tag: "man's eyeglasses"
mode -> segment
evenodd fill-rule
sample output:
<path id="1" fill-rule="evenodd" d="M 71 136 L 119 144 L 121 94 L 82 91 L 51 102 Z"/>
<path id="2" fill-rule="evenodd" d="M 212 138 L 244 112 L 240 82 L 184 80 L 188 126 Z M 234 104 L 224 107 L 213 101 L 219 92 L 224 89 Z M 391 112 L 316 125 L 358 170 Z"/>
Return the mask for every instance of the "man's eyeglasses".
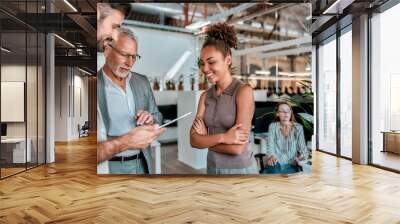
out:
<path id="1" fill-rule="evenodd" d="M 141 57 L 140 55 L 136 54 L 134 55 L 126 54 L 122 52 L 118 49 L 113 46 L 114 45 L 108 44 L 108 46 L 112 48 L 114 50 L 120 55 L 127 60 L 131 57 L 132 57 L 132 59 L 134 62 L 140 59 Z"/>

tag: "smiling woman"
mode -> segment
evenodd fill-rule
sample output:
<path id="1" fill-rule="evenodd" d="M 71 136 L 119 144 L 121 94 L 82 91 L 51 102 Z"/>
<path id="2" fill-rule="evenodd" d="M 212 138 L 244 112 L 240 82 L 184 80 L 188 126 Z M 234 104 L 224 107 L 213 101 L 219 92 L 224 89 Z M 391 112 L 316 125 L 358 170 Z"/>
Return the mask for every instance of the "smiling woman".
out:
<path id="1" fill-rule="evenodd" d="M 207 163 L 207 174 L 257 174 L 257 168 L 249 142 L 249 135 L 254 109 L 254 101 L 251 87 L 236 79 L 232 78 L 231 70 L 232 60 L 231 48 L 237 48 L 237 42 L 236 34 L 233 28 L 225 23 L 220 23 L 211 26 L 207 32 L 207 36 L 202 48 L 199 62 L 200 68 L 210 82 L 215 84 L 202 94 L 198 106 L 198 111 L 190 132 L 190 137 L 191 145 L 196 148 L 208 148 Z"/>

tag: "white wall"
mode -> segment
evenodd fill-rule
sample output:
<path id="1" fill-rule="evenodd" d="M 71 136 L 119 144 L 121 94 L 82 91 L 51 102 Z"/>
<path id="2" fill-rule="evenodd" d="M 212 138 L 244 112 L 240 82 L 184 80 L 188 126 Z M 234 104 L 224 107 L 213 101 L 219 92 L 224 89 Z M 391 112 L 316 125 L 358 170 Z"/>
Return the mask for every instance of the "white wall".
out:
<path id="1" fill-rule="evenodd" d="M 66 67 L 56 67 L 55 70 L 55 128 L 55 141 L 67 141 L 68 137 L 68 126 L 67 122 L 69 114 L 68 108 L 69 92 L 68 88 L 70 82 L 68 74 L 70 70 Z"/>
<path id="2" fill-rule="evenodd" d="M 181 74 L 185 77 L 184 82 L 185 88 L 190 88 L 190 75 L 195 74 L 197 78 L 197 61 L 199 50 L 197 45 L 198 43 L 196 37 L 190 34 L 170 31 L 164 31 L 155 29 L 145 28 L 130 25 L 129 28 L 134 32 L 137 37 L 139 45 L 138 49 L 138 53 L 142 58 L 135 63 L 132 70 L 145 75 L 150 79 L 156 78 L 159 80 L 163 78 L 171 68 L 186 51 L 190 51 L 191 53 L 189 57 L 173 78 L 176 82 Z M 102 53 L 98 53 L 97 58 L 97 68 L 98 70 L 104 65 L 104 57 Z"/>
<path id="3" fill-rule="evenodd" d="M 73 115 L 72 124 L 72 130 L 71 134 L 74 138 L 78 138 L 79 133 L 77 128 L 78 124 L 83 125 L 85 121 L 88 121 L 88 78 L 86 75 L 85 77 L 78 75 L 77 76 L 75 72 L 74 81 L 74 93 L 75 95 L 73 96 L 75 105 L 73 109 L 76 111 L 71 115 Z"/>
<path id="4" fill-rule="evenodd" d="M 34 72 L 36 75 L 36 67 L 30 66 L 25 67 L 25 65 L 1 65 L 1 81 L 8 81 L 12 82 L 16 81 L 21 82 L 26 82 L 25 78 L 26 76 L 26 70 L 30 74 Z M 7 122 L 7 137 L 25 137 L 25 130 L 26 122 Z M 36 98 L 36 89 L 29 89 L 35 91 L 33 92 L 28 91 L 27 95 L 28 99 L 27 98 L 27 103 L 34 101 L 32 98 Z M 28 121 L 36 120 L 36 114 L 28 113 Z M 1 108 L 1 110 L 6 110 L 10 108 Z M 36 86 L 36 81 L 32 84 Z M 33 106 L 36 108 L 36 104 L 30 106 Z M 28 128 L 32 127 L 28 124 Z M 28 135 L 30 132 L 28 129 Z"/>
<path id="5" fill-rule="evenodd" d="M 2 65 L 1 68 L 1 81 L 12 81 L 25 82 L 26 69 L 25 65 L 19 65 L 15 64 L 17 65 Z M 7 137 L 25 137 L 25 130 L 26 126 L 25 122 L 10 122 L 8 123 L 7 124 Z M 7 110 L 7 108 L 1 108 L 1 110 Z M 29 67 L 28 70 L 30 70 Z"/>
<path id="6" fill-rule="evenodd" d="M 69 67 L 56 67 L 55 100 L 55 141 L 69 141 L 78 138 L 78 124 L 83 125 L 88 119 L 88 78 L 85 76 L 77 69 Z M 82 111 L 80 112 L 80 105 Z"/>
<path id="7" fill-rule="evenodd" d="M 27 66 L 19 64 L 3 64 L 1 67 L 1 82 L 24 82 L 26 85 L 26 108 L 25 106 L 25 102 L 22 102 L 22 108 L 18 108 L 22 114 L 26 114 L 26 119 L 21 122 L 7 122 L 7 137 L 12 138 L 24 138 L 25 134 L 32 144 L 29 146 L 31 149 L 32 161 L 36 162 L 37 154 L 38 153 L 39 163 L 44 163 L 44 133 L 45 135 L 44 127 L 45 123 L 44 119 L 44 94 L 43 81 L 44 75 L 41 67 L 33 66 L 29 65 Z M 9 107 L 1 107 L 2 112 L 13 113 L 13 108 Z M 24 94 L 24 89 L 20 90 L 20 94 Z M 2 99 L 4 97 L 8 98 L 7 95 L 2 95 Z"/>

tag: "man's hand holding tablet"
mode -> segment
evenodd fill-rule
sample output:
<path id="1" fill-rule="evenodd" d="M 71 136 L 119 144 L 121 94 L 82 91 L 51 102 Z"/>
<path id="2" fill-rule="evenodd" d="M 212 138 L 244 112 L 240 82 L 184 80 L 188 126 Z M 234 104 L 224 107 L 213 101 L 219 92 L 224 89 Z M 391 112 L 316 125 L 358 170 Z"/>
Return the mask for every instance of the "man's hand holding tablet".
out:
<path id="1" fill-rule="evenodd" d="M 192 113 L 193 112 L 189 112 L 175 119 L 160 126 L 158 127 L 161 128 L 162 128 L 167 126 L 185 117 L 186 117 Z"/>

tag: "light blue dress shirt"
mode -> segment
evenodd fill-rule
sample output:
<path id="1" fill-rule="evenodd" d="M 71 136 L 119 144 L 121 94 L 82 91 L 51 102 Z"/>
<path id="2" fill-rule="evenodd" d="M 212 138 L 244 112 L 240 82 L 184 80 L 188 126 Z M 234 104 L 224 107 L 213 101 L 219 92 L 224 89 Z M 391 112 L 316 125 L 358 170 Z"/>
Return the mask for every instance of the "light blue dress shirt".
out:
<path id="1" fill-rule="evenodd" d="M 280 122 L 273 122 L 269 125 L 268 136 L 268 140 L 266 153 L 267 157 L 273 156 L 278 159 L 278 162 L 282 164 L 293 164 L 298 153 L 304 156 L 305 160 L 307 160 L 309 153 L 306 144 L 304 134 L 303 126 L 298 123 L 294 123 L 294 124 L 287 137 L 283 135 L 280 129 Z"/>
<path id="2" fill-rule="evenodd" d="M 98 113 L 98 141 L 106 141 L 108 136 L 121 136 L 128 133 L 132 129 L 136 126 L 136 121 L 135 117 L 136 113 L 135 103 L 132 91 L 130 87 L 129 81 L 131 77 L 131 72 L 126 79 L 126 86 L 125 91 L 116 84 L 106 75 L 103 69 L 103 74 L 105 82 L 105 91 L 107 102 L 107 107 L 110 118 L 110 126 L 107 134 L 105 127 L 99 108 L 97 108 Z M 130 149 L 123 152 L 117 154 L 114 156 L 122 156 L 126 157 L 138 154 L 141 151 L 137 149 Z"/>

